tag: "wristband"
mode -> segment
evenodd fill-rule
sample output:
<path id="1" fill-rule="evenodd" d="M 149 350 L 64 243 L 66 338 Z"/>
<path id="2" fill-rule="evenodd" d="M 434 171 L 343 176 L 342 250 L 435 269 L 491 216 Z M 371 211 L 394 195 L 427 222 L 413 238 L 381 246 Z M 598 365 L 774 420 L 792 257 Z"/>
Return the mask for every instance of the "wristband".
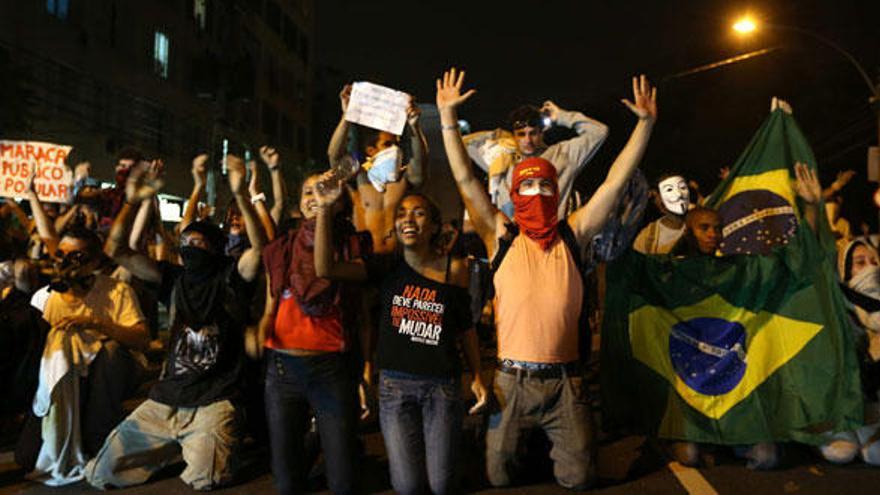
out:
<path id="1" fill-rule="evenodd" d="M 265 202 L 266 198 L 265 193 L 260 193 L 258 194 L 253 196 L 250 200 L 253 205 L 254 205 L 258 202 Z"/>
<path id="2" fill-rule="evenodd" d="M 448 130 L 459 130 L 459 125 L 457 124 L 451 124 L 447 125 L 442 123 L 441 128 L 441 129 L 445 131 Z"/>

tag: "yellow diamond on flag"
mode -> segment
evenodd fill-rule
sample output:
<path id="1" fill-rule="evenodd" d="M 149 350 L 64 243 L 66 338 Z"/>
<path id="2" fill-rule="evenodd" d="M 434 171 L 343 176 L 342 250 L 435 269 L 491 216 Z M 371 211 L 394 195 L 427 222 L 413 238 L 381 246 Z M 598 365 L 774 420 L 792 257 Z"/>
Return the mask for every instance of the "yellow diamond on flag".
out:
<path id="1" fill-rule="evenodd" d="M 763 311 L 756 313 L 730 304 L 719 295 L 715 294 L 693 305 L 671 309 L 646 305 L 629 314 L 629 337 L 634 357 L 665 378 L 685 402 L 709 418 L 719 419 L 734 406 L 747 397 L 775 371 L 800 352 L 812 338 L 822 330 L 822 325 L 794 319 Z"/>

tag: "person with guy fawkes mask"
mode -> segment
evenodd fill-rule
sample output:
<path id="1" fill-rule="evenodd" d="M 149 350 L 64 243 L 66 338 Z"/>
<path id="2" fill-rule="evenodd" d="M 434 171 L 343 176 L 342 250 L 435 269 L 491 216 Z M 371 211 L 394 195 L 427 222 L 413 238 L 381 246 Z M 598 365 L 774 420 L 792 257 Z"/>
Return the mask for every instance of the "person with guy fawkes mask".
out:
<path id="1" fill-rule="evenodd" d="M 179 448 L 186 464 L 180 479 L 196 490 L 212 489 L 231 480 L 239 438 L 239 409 L 236 405 L 242 376 L 244 353 L 243 337 L 253 281 L 259 274 L 264 236 L 246 192 L 244 161 L 229 154 L 227 161 L 229 184 L 249 234 L 251 245 L 236 262 L 223 255 L 225 236 L 218 226 L 200 221 L 192 222 L 181 233 L 180 252 L 183 266 L 155 262 L 145 255 L 129 250 L 127 240 L 133 213 L 139 203 L 154 196 L 160 185 L 145 180 L 143 166 L 135 166 L 127 180 L 126 202 L 115 221 L 105 248 L 112 259 L 141 279 L 161 285 L 162 302 L 170 309 L 171 339 L 159 381 L 150 391 L 149 398 L 113 431 L 98 454 L 86 467 L 86 478 L 95 488 L 122 487 L 143 483 L 155 472 L 174 461 L 167 450 Z"/>
<path id="2" fill-rule="evenodd" d="M 555 165 L 543 157 L 531 157 L 515 165 L 511 173 L 511 197 L 513 204 L 513 223 L 492 202 L 470 167 L 470 160 L 458 126 L 457 107 L 474 94 L 474 89 L 461 94 L 464 74 L 453 69 L 437 80 L 437 102 L 446 152 L 459 192 L 476 230 L 486 246 L 493 264 L 499 364 L 495 377 L 495 394 L 499 409 L 490 416 L 486 440 L 487 475 L 492 486 L 510 485 L 515 476 L 517 445 L 527 429 L 538 427 L 544 430 L 551 442 L 556 482 L 565 487 L 583 489 L 596 482 L 595 443 L 588 398 L 579 363 L 584 357 L 580 340 L 590 339 L 581 316 L 585 288 L 578 264 L 583 248 L 608 220 L 646 148 L 657 116 L 656 93 L 644 76 L 633 79 L 634 102 L 622 101 L 639 118 L 631 137 L 610 168 L 607 177 L 587 203 L 562 221 L 558 217 L 560 186 Z"/>
<path id="3" fill-rule="evenodd" d="M 633 249 L 644 254 L 668 254 L 686 231 L 685 219 L 690 207 L 690 192 L 685 178 L 680 175 L 672 174 L 666 174 L 657 182 L 657 188 L 653 193 L 656 205 L 663 214 L 661 218 L 645 226 L 636 238 L 633 244 Z"/>

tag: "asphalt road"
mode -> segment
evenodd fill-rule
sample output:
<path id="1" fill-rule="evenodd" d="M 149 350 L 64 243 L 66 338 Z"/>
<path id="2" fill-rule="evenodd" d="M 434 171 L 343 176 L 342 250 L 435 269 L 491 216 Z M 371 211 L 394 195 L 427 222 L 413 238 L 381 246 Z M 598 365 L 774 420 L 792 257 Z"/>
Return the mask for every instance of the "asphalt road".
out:
<path id="1" fill-rule="evenodd" d="M 789 445 L 784 447 L 783 464 L 777 471 L 755 472 L 747 470 L 743 462 L 722 448 L 704 460 L 709 466 L 694 470 L 671 465 L 653 445 L 642 437 L 631 436 L 613 440 L 606 439 L 600 448 L 598 461 L 600 481 L 594 492 L 601 494 L 666 494 L 711 493 L 760 495 L 765 494 L 811 494 L 842 493 L 849 494 L 876 493 L 880 484 L 880 470 L 858 463 L 846 466 L 835 466 L 820 460 L 806 447 Z M 551 466 L 545 457 L 537 456 L 530 460 L 521 485 L 505 489 L 490 489 L 482 478 L 480 450 L 473 441 L 477 434 L 478 422 L 470 419 L 466 429 L 466 444 L 462 450 L 465 464 L 463 486 L 469 493 L 520 494 L 557 494 L 571 493 L 553 483 Z M 245 460 L 239 483 L 216 492 L 225 494 L 275 494 L 268 468 L 265 447 L 252 442 L 246 448 Z M 62 495 L 98 492 L 83 483 L 61 488 L 51 488 L 23 480 L 21 471 L 13 464 L 9 453 L 0 454 L 0 493 Z M 375 430 L 364 433 L 365 454 L 362 464 L 362 474 L 366 491 L 370 493 L 392 493 L 387 475 L 387 462 L 379 433 Z M 148 484 L 114 492 L 122 494 L 150 494 L 173 495 L 193 492 L 176 477 L 177 472 L 171 470 Z M 327 493 L 319 465 L 313 472 L 309 489 L 315 493 Z M 541 450 L 542 444 L 534 441 L 533 450 Z"/>

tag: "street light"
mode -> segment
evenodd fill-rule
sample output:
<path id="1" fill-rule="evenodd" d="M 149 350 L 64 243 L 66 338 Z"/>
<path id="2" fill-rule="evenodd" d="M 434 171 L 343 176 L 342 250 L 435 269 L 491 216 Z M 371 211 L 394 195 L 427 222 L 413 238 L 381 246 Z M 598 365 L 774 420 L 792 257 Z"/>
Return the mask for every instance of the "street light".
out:
<path id="1" fill-rule="evenodd" d="M 878 144 L 880 144 L 880 81 L 874 82 L 863 67 L 854 56 L 837 43 L 819 34 L 809 30 L 795 26 L 766 23 L 762 23 L 762 26 L 768 29 L 795 32 L 809 37 L 831 48 L 846 58 L 849 62 L 857 71 L 868 87 L 870 95 L 869 99 L 869 103 L 873 105 L 877 114 L 878 126 Z M 734 23 L 732 27 L 734 31 L 742 35 L 749 35 L 758 29 L 758 24 L 753 18 L 747 15 L 742 17 Z"/>
<path id="2" fill-rule="evenodd" d="M 744 34 L 750 33 L 756 30 L 756 24 L 750 17 L 746 16 L 737 21 L 733 26 L 734 30 L 739 33 Z"/>

